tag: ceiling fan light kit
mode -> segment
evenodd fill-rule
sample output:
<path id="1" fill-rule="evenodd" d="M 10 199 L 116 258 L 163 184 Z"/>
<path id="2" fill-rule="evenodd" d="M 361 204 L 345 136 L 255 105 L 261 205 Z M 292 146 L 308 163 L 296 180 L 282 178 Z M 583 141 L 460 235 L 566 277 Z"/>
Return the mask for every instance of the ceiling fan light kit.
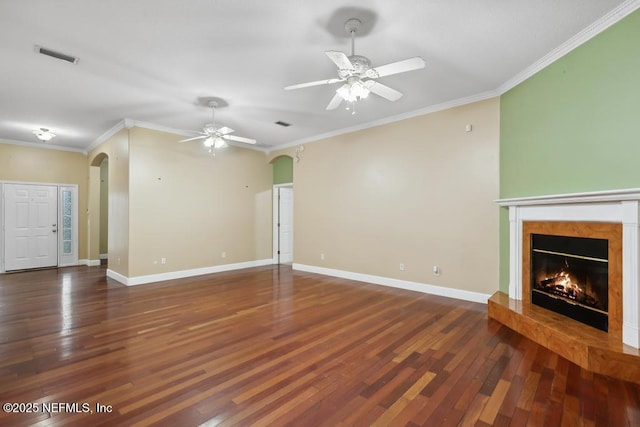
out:
<path id="1" fill-rule="evenodd" d="M 215 137 L 209 137 L 204 140 L 204 146 L 208 148 L 209 148 L 210 153 L 213 149 L 223 148 L 228 146 L 228 145 L 223 139 L 218 137 L 214 138 Z"/>
<path id="2" fill-rule="evenodd" d="M 420 57 L 415 57 L 372 68 L 370 60 L 363 56 L 355 54 L 355 34 L 361 27 L 362 23 L 359 19 L 353 18 L 345 21 L 345 30 L 351 37 L 351 55 L 349 56 L 342 52 L 336 51 L 326 51 L 325 53 L 334 63 L 337 67 L 338 78 L 328 79 L 293 85 L 285 87 L 285 90 L 291 90 L 314 86 L 344 82 L 342 86 L 337 89 L 335 94 L 325 109 L 332 110 L 336 108 L 345 100 L 348 104 L 346 110 L 352 109 L 352 114 L 355 114 L 355 103 L 368 97 L 370 92 L 390 101 L 396 101 L 402 97 L 402 93 L 375 80 L 381 77 L 425 68 L 425 61 Z"/>
<path id="3" fill-rule="evenodd" d="M 355 77 L 352 77 L 347 80 L 347 84 L 343 85 L 335 91 L 342 97 L 342 99 L 348 102 L 356 102 L 362 99 L 367 98 L 370 92 L 368 87 L 367 82 L 363 82 Z"/>

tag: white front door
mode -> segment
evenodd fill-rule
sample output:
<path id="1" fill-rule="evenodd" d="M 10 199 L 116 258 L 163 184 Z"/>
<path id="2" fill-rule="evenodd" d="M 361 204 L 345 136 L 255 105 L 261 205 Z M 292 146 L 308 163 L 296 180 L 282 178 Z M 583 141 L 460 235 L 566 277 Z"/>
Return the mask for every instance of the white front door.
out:
<path id="1" fill-rule="evenodd" d="M 21 184 L 4 184 L 5 252 L 5 271 L 57 266 L 58 260 L 57 251 L 58 246 L 57 227 L 57 186 Z"/>
<path id="2" fill-rule="evenodd" d="M 281 187 L 278 189 L 279 193 L 279 256 L 280 254 L 279 263 L 291 263 L 293 260 L 293 188 L 289 187 Z"/>

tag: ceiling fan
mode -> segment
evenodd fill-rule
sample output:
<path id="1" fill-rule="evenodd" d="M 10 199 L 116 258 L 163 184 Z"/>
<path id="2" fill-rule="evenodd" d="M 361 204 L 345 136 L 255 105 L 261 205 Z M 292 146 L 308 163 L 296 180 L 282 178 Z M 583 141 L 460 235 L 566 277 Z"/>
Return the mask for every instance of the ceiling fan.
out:
<path id="1" fill-rule="evenodd" d="M 205 124 L 203 128 L 202 132 L 196 132 L 200 135 L 198 136 L 181 140 L 180 142 L 184 142 L 202 139 L 205 146 L 215 155 L 215 149 L 226 147 L 227 145 L 226 141 L 232 141 L 250 144 L 256 144 L 257 140 L 238 136 L 231 135 L 235 130 L 225 126 L 215 126 L 215 110 L 219 105 L 217 101 L 210 101 L 206 104 L 212 109 L 212 119 L 211 123 Z"/>
<path id="2" fill-rule="evenodd" d="M 338 107 L 343 100 L 351 103 L 352 114 L 355 114 L 354 103 L 368 96 L 371 92 L 390 101 L 396 101 L 402 97 L 402 93 L 376 81 L 377 78 L 424 68 L 426 62 L 419 56 L 373 68 L 369 59 L 363 56 L 355 54 L 355 34 L 360 28 L 362 24 L 359 19 L 352 18 L 346 21 L 345 29 L 351 36 L 351 55 L 349 56 L 342 52 L 336 51 L 326 51 L 325 54 L 338 66 L 338 78 L 334 78 L 287 86 L 284 90 L 290 90 L 341 82 L 345 82 L 337 91 L 325 110 L 332 110 Z"/>

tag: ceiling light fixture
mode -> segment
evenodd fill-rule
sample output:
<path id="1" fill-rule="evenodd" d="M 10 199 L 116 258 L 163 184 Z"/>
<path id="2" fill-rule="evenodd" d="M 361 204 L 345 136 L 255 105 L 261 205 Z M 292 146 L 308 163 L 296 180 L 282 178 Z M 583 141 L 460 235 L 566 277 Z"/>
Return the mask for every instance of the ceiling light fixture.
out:
<path id="1" fill-rule="evenodd" d="M 367 58 L 355 55 L 355 34 L 362 22 L 356 19 L 350 19 L 345 24 L 345 28 L 351 37 L 351 56 L 346 58 L 353 71 L 346 79 L 346 83 L 335 91 L 342 99 L 348 103 L 345 109 L 351 110 L 351 114 L 356 114 L 355 104 L 359 101 L 368 97 L 370 89 L 375 82 L 374 80 L 369 80 L 363 81 L 361 77 L 370 66 L 370 62 Z"/>
<path id="2" fill-rule="evenodd" d="M 370 60 L 366 57 L 355 54 L 355 33 L 362 27 L 362 22 L 356 18 L 346 20 L 344 28 L 351 38 L 351 55 L 338 51 L 324 51 L 330 60 L 338 67 L 336 78 L 315 81 L 287 86 L 284 90 L 290 90 L 335 83 L 344 82 L 343 86 L 338 89 L 327 106 L 325 110 L 334 110 L 345 100 L 347 104 L 346 109 L 355 114 L 355 107 L 357 102 L 367 97 L 370 92 L 390 101 L 397 101 L 403 96 L 401 92 L 378 82 L 378 78 L 420 69 L 425 67 L 425 61 L 420 57 L 414 57 L 373 68 Z"/>
<path id="3" fill-rule="evenodd" d="M 215 156 L 215 149 L 226 148 L 228 145 L 226 140 L 248 144 L 256 144 L 256 140 L 239 136 L 231 135 L 234 131 L 234 130 L 225 126 L 216 126 L 215 121 L 215 111 L 221 102 L 223 106 L 229 105 L 224 101 L 217 98 L 203 98 L 203 101 L 198 101 L 201 102 L 206 101 L 212 112 L 212 122 L 204 125 L 202 132 L 196 132 L 200 135 L 190 138 L 184 139 L 178 142 L 184 142 L 202 139 L 205 147 Z"/>
<path id="4" fill-rule="evenodd" d="M 346 101 L 352 103 L 368 97 L 370 91 L 366 84 L 361 81 L 358 77 L 350 77 L 345 85 L 342 86 L 335 91 Z"/>
<path id="5" fill-rule="evenodd" d="M 224 140 L 223 138 L 219 137 L 215 137 L 211 136 L 211 137 L 206 138 L 203 143 L 204 143 L 204 146 L 208 148 L 209 152 L 213 152 L 214 149 L 217 149 L 227 147 L 228 145 Z"/>
<path id="6" fill-rule="evenodd" d="M 34 130 L 33 133 L 38 139 L 44 142 L 50 141 L 50 140 L 56 136 L 55 134 L 49 131 L 49 129 L 45 128 L 41 128 Z"/>

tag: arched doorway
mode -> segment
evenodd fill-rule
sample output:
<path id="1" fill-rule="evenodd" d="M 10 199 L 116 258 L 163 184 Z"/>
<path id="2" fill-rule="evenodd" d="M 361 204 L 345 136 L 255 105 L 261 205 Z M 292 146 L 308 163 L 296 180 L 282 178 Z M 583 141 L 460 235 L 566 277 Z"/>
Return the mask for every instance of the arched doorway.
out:
<path id="1" fill-rule="evenodd" d="M 109 218 L 109 160 L 108 155 L 104 153 L 100 153 L 92 160 L 90 170 L 90 191 L 93 193 L 90 199 L 89 220 L 89 243 L 90 265 L 97 265 L 107 262 L 109 250 L 108 228 Z"/>

